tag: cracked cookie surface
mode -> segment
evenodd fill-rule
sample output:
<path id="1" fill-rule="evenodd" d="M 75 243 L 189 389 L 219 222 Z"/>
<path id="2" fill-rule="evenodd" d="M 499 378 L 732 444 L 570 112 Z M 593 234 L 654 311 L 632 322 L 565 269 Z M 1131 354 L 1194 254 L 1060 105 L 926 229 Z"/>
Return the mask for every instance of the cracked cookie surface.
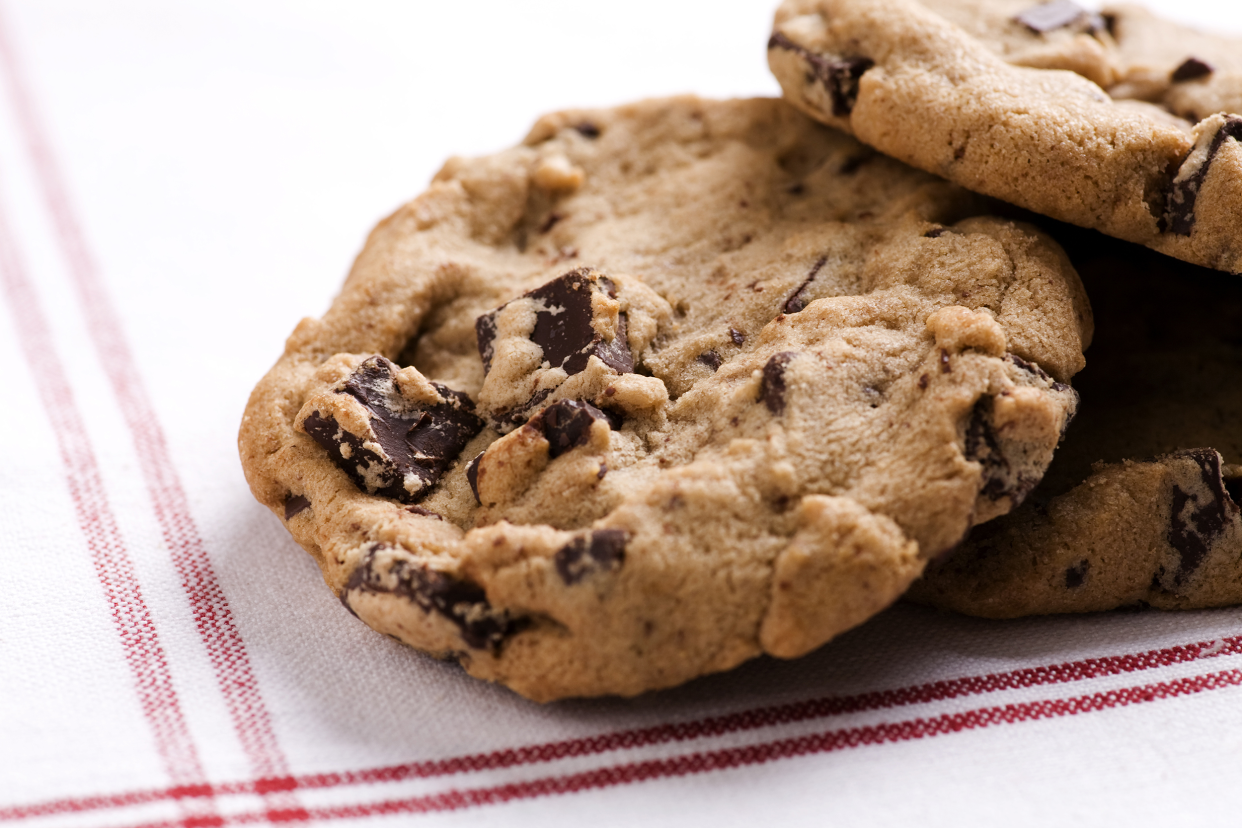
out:
<path id="1" fill-rule="evenodd" d="M 1160 20 L 1139 7 L 1126 5 L 1094 13 L 1065 0 L 785 0 L 777 13 L 767 55 L 787 99 L 821 121 L 846 130 L 885 153 L 981 193 L 1001 198 L 1039 213 L 1145 245 L 1190 262 L 1236 273 L 1242 268 L 1242 39 L 1206 35 Z"/>
<path id="2" fill-rule="evenodd" d="M 1166 609 L 1192 609 L 1242 603 L 1242 515 L 1237 504 L 1242 494 L 1242 349 L 1242 288 L 1232 277 L 1147 254 L 1144 250 L 1070 229 L 1063 235 L 1092 297 L 1097 326 L 1086 369 L 1075 381 L 1084 403 L 1040 486 L 1019 510 L 974 531 L 961 549 L 931 567 L 910 592 L 912 600 L 987 617 L 1102 610 L 1143 604 Z"/>
<path id="3" fill-rule="evenodd" d="M 1081 368 L 1092 319 L 1081 285 L 1060 248 L 1033 228 L 989 215 L 975 195 L 873 152 L 776 100 L 717 102 L 680 98 L 545 116 L 517 148 L 484 159 L 450 159 L 427 191 L 376 227 L 328 314 L 299 324 L 279 361 L 251 395 L 238 442 L 250 487 L 316 560 L 345 606 L 371 626 L 535 699 L 642 692 L 731 667 L 758 654 L 797 657 L 861 622 L 899 597 L 931 556 L 955 545 L 973 524 L 1010 511 L 1039 479 L 1077 402 L 1068 380 Z"/>

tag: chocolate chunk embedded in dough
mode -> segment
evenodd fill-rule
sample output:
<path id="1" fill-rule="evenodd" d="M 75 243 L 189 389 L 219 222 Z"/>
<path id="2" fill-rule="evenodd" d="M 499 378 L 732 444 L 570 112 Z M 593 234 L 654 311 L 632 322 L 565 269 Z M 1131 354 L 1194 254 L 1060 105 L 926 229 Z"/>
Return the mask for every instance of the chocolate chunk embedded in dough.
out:
<path id="1" fill-rule="evenodd" d="M 402 397 L 394 376 L 396 365 L 381 356 L 373 356 L 364 361 L 353 373 L 339 393 L 351 395 L 366 408 L 370 416 L 368 434 L 356 435 L 342 428 L 334 417 L 316 411 L 305 419 L 303 426 L 307 434 L 327 450 L 334 463 L 349 475 L 360 490 L 410 503 L 416 502 L 426 496 L 469 441 L 483 428 L 483 422 L 475 413 L 469 396 L 432 382 L 444 403 L 415 407 Z"/>
<path id="2" fill-rule="evenodd" d="M 798 354 L 794 352 L 781 352 L 771 357 L 765 365 L 762 371 L 762 381 L 760 393 L 760 399 L 773 414 L 781 415 L 784 411 L 786 406 L 785 398 L 787 389 L 784 376 L 787 366 Z"/>
<path id="3" fill-rule="evenodd" d="M 561 400 L 549 406 L 532 419 L 531 425 L 541 429 L 549 444 L 549 457 L 555 458 L 575 447 L 586 444 L 592 424 L 599 420 L 611 424 L 610 418 L 601 410 L 587 402 L 568 400 Z"/>
<path id="4" fill-rule="evenodd" d="M 562 580 L 569 585 L 575 584 L 587 576 L 596 572 L 617 569 L 624 562 L 625 547 L 628 536 L 623 530 L 613 529 L 603 529 L 591 532 L 587 535 L 577 537 L 557 552 L 555 558 L 555 565 Z"/>
<path id="5" fill-rule="evenodd" d="M 1183 179 L 1175 180 L 1169 191 L 1166 202 L 1165 225 L 1169 231 L 1177 235 L 1188 236 L 1192 233 L 1195 223 L 1195 206 L 1199 192 L 1208 174 L 1210 168 L 1223 143 L 1229 139 L 1242 141 L 1242 117 L 1235 115 L 1228 115 L 1212 140 L 1205 158 L 1200 166 L 1191 174 Z"/>
<path id="6" fill-rule="evenodd" d="M 387 548 L 380 544 L 373 544 L 364 560 L 352 573 L 341 598 L 348 608 L 349 594 L 356 591 L 375 594 L 394 594 L 407 598 L 425 611 L 439 614 L 457 626 L 465 643 L 475 649 L 497 650 L 506 638 L 521 627 L 520 622 L 510 618 L 507 612 L 494 609 L 479 586 L 408 560 L 393 558 L 382 568 L 377 562 L 377 553 Z"/>
<path id="7" fill-rule="evenodd" d="M 290 495 L 285 502 L 284 518 L 287 521 L 300 514 L 311 506 L 309 499 L 302 495 Z"/>
<path id="8" fill-rule="evenodd" d="M 1173 577 L 1173 585 L 1179 587 L 1202 565 L 1214 540 L 1221 535 L 1240 509 L 1227 492 L 1222 475 L 1220 456 L 1214 449 L 1199 448 L 1175 453 L 1173 457 L 1183 457 L 1194 461 L 1199 465 L 1203 488 L 1191 493 L 1175 485 L 1172 490 L 1173 499 L 1168 537 L 1169 544 L 1177 551 L 1181 563 Z"/>
<path id="9" fill-rule="evenodd" d="M 1178 83 L 1198 79 L 1211 75 L 1216 69 L 1207 62 L 1194 57 L 1189 57 L 1171 73 L 1171 82 Z"/>
<path id="10" fill-rule="evenodd" d="M 816 79 L 825 87 L 831 97 L 833 115 L 840 117 L 849 116 L 858 98 L 859 81 L 863 74 L 874 65 L 874 61 L 862 56 L 834 59 L 816 54 L 796 44 L 783 34 L 777 33 L 770 37 L 768 49 L 778 48 L 798 54 L 810 65 Z"/>
<path id="11" fill-rule="evenodd" d="M 607 342 L 593 327 L 592 293 L 601 291 L 612 298 L 616 297 L 615 284 L 606 277 L 595 275 L 585 267 L 569 272 L 522 297 L 542 303 L 542 309 L 537 312 L 531 340 L 542 349 L 544 359 L 554 368 L 562 368 L 570 376 L 586 369 L 590 356 L 596 356 L 618 373 L 632 373 L 634 365 L 628 342 L 626 315 L 619 314 L 615 337 Z M 477 345 L 486 371 L 490 371 L 496 332 L 495 318 L 503 307 L 476 319 Z"/>

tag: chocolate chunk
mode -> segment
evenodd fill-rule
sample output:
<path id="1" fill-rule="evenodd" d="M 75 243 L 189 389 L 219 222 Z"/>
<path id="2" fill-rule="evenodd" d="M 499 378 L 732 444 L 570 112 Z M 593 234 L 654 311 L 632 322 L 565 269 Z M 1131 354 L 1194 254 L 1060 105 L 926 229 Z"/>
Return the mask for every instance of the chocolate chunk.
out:
<path id="1" fill-rule="evenodd" d="M 1083 560 L 1077 564 L 1067 569 L 1065 575 L 1065 585 L 1067 589 L 1076 589 L 1084 584 L 1089 565 L 1089 561 Z"/>
<path id="2" fill-rule="evenodd" d="M 781 352 L 771 357 L 767 362 L 762 371 L 762 380 L 760 392 L 760 399 L 773 414 L 781 415 L 784 411 L 786 406 L 785 396 L 787 389 L 784 376 L 787 366 L 798 354 L 794 352 Z"/>
<path id="3" fill-rule="evenodd" d="M 718 370 L 722 363 L 720 356 L 714 350 L 710 350 L 698 356 L 695 360 L 710 368 L 714 372 Z"/>
<path id="4" fill-rule="evenodd" d="M 1206 62 L 1194 57 L 1189 57 L 1173 71 L 1170 78 L 1172 82 L 1177 83 L 1198 79 L 1210 75 L 1215 71 L 1215 67 Z"/>
<path id="5" fill-rule="evenodd" d="M 938 238 L 946 233 L 947 229 L 943 227 L 934 227 L 923 234 L 923 237 L 933 239 Z"/>
<path id="6" fill-rule="evenodd" d="M 406 507 L 405 511 L 415 515 L 431 517 L 442 521 L 445 519 L 440 514 L 417 505 L 414 505 Z"/>
<path id="7" fill-rule="evenodd" d="M 782 311 L 787 314 L 797 313 L 804 309 L 808 301 L 806 295 L 807 291 L 819 272 L 826 263 L 827 257 L 822 255 L 814 264 L 805 280 L 786 301 Z"/>
<path id="8" fill-rule="evenodd" d="M 619 314 L 615 339 L 608 343 L 593 329 L 592 292 L 602 291 L 612 298 L 617 297 L 614 282 L 605 277 L 592 275 L 589 269 L 579 268 L 564 275 L 523 296 L 541 303 L 542 309 L 536 312 L 536 322 L 530 339 L 541 347 L 544 359 L 554 368 L 562 368 L 569 376 L 585 370 L 591 356 L 596 356 L 618 373 L 632 373 L 634 365 L 628 342 L 626 314 Z M 502 308 L 475 320 L 479 351 L 486 372 L 490 370 L 496 331 L 495 318 Z"/>
<path id="9" fill-rule="evenodd" d="M 1099 15 L 1088 11 L 1070 0 L 1054 0 L 1029 8 L 1012 18 L 1036 33 L 1042 33 L 1077 24 L 1083 29 L 1092 33 L 1107 30 L 1107 21 Z"/>
<path id="10" fill-rule="evenodd" d="M 561 400 L 549 406 L 533 418 L 529 425 L 541 429 L 549 444 L 549 456 L 555 458 L 574 448 L 587 443 L 591 426 L 597 421 L 611 422 L 609 417 L 603 411 L 587 402 L 568 400 Z"/>
<path id="11" fill-rule="evenodd" d="M 593 139 L 598 138 L 601 134 L 601 129 L 596 125 L 588 121 L 584 121 L 574 126 L 575 130 L 588 139 Z"/>
<path id="12" fill-rule="evenodd" d="M 1005 358 L 1020 369 L 1041 379 L 1046 381 L 1052 378 L 1036 364 L 1028 362 L 1015 354 L 1011 353 L 1006 353 Z M 1067 389 L 1068 385 L 1063 387 Z"/>
<path id="13" fill-rule="evenodd" d="M 733 343 L 739 347 L 743 345 L 746 339 L 745 335 L 736 329 L 730 326 L 729 331 L 730 337 Z"/>
<path id="14" fill-rule="evenodd" d="M 340 393 L 352 395 L 369 411 L 370 434 L 355 435 L 341 427 L 334 418 L 315 411 L 303 421 L 306 433 L 327 450 L 334 463 L 347 473 L 360 490 L 412 504 L 426 496 L 465 446 L 483 427 L 483 421 L 475 415 L 473 403 L 468 396 L 436 383 L 431 383 L 446 402 L 422 407 L 413 406 L 402 397 L 394 377 L 397 367 L 383 356 L 372 356 L 362 363 L 349 378 Z M 365 446 L 378 446 L 379 452 Z"/>
<path id="15" fill-rule="evenodd" d="M 824 86 L 832 99 L 832 115 L 839 117 L 849 116 L 857 100 L 860 77 L 874 65 L 874 61 L 865 57 L 854 57 L 834 59 L 816 54 L 796 44 L 783 34 L 775 33 L 770 37 L 768 49 L 778 48 L 798 54 L 811 66 L 814 78 Z"/>
<path id="16" fill-rule="evenodd" d="M 993 423 L 994 397 L 984 396 L 979 399 L 973 408 L 965 430 L 964 456 L 969 460 L 981 463 L 983 483 L 979 493 L 994 501 L 1009 497 L 1015 508 L 1021 503 L 1040 480 L 1021 474 L 1014 474 L 1008 459 L 1004 454 Z"/>
<path id="17" fill-rule="evenodd" d="M 1214 449 L 1200 448 L 1174 453 L 1172 457 L 1190 459 L 1199 464 L 1201 480 L 1207 492 L 1188 492 L 1174 485 L 1168 543 L 1179 553 L 1179 567 L 1172 580 L 1173 587 L 1183 586 L 1189 576 L 1202 565 L 1213 542 L 1239 514 L 1239 507 L 1230 496 L 1222 476 L 1220 456 Z"/>
<path id="18" fill-rule="evenodd" d="M 291 495 L 285 500 L 284 518 L 287 522 L 307 509 L 311 506 L 309 499 L 302 495 Z"/>
<path id="19" fill-rule="evenodd" d="M 490 371 L 493 354 L 493 345 L 496 333 L 494 314 L 485 314 L 477 318 L 475 325 L 477 344 L 477 348 L 483 363 L 485 373 Z"/>
<path id="20" fill-rule="evenodd" d="M 624 561 L 626 543 L 629 537 L 625 531 L 617 529 L 603 529 L 590 532 L 589 535 L 577 537 L 557 552 L 554 560 L 557 571 L 564 582 L 568 585 L 575 584 L 587 576 L 600 571 L 610 571 L 619 568 Z"/>
<path id="21" fill-rule="evenodd" d="M 948 354 L 947 350 L 942 348 L 940 351 L 939 359 L 941 372 L 946 374 L 952 372 L 949 354 Z"/>
<path id="22" fill-rule="evenodd" d="M 465 474 L 468 482 L 477 504 L 482 506 L 478 488 L 478 475 L 479 465 L 485 452 L 480 452 L 466 465 Z"/>
<path id="23" fill-rule="evenodd" d="M 1191 175 L 1180 181 L 1174 181 L 1166 197 L 1166 210 L 1163 219 L 1165 229 L 1178 235 L 1189 236 L 1194 228 L 1195 220 L 1194 208 L 1199 191 L 1209 171 L 1211 165 L 1225 140 L 1231 138 L 1242 142 L 1242 117 L 1235 115 L 1228 115 L 1220 130 L 1214 136 L 1202 165 Z"/>
<path id="24" fill-rule="evenodd" d="M 386 548 L 379 544 L 373 544 L 362 562 L 350 576 L 342 601 L 350 592 L 359 591 L 375 594 L 392 594 L 406 598 L 427 612 L 434 612 L 449 620 L 459 628 L 463 641 L 472 648 L 496 651 L 505 639 L 523 626 L 520 620 L 510 619 L 507 611 L 494 609 L 488 602 L 484 590 L 477 585 L 431 569 L 427 566 L 399 558 L 392 561 L 386 572 L 377 571 L 376 553 Z"/>

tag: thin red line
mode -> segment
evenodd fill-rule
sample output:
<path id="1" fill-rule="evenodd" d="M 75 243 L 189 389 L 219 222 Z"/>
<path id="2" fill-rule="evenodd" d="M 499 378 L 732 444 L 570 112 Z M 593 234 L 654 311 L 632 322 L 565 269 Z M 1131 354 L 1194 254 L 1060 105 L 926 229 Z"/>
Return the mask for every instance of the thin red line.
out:
<path id="1" fill-rule="evenodd" d="M 292 821 L 323 821 L 451 811 L 615 787 L 634 783 L 688 776 L 861 747 L 926 739 L 997 726 L 1087 714 L 1242 685 L 1242 669 L 1221 672 L 1063 699 L 1003 705 L 898 722 L 834 730 L 751 745 L 610 766 L 578 773 L 478 788 L 457 789 L 403 799 L 310 809 Z M 266 819 L 266 815 L 251 812 L 226 816 L 226 824 L 248 824 Z M 140 828 L 171 828 L 173 823 L 155 823 Z"/>
<path id="2" fill-rule="evenodd" d="M 134 442 L 137 457 L 165 541 L 190 602 L 200 637 L 207 650 L 236 733 L 256 776 L 267 777 L 288 775 L 288 765 L 274 730 L 243 641 L 192 516 L 188 500 L 173 463 L 161 425 L 144 388 L 138 368 L 71 203 L 64 181 L 14 50 L 6 22 L 0 14 L 0 57 L 7 77 L 9 94 L 78 296 L 89 331 Z M 294 808 L 287 791 L 280 791 L 274 807 Z"/>
<path id="3" fill-rule="evenodd" d="M 20 342 L 57 443 L 76 517 L 85 538 L 93 565 L 111 611 L 143 713 L 151 729 L 157 751 L 170 778 L 177 787 L 199 783 L 204 777 L 203 768 L 184 718 L 167 659 L 110 504 L 89 436 L 52 338 L 51 331 L 18 252 L 6 214 L 0 208 L 0 274 Z M 214 812 L 212 794 L 208 789 L 193 813 Z"/>
<path id="4" fill-rule="evenodd" d="M 350 785 L 373 784 L 493 770 L 720 735 L 864 711 L 899 707 L 1014 689 L 1068 683 L 1153 669 L 1212 657 L 1242 653 L 1242 635 L 1213 641 L 978 676 L 973 676 L 851 696 L 831 697 L 756 709 L 677 724 L 669 724 L 438 760 L 368 769 L 224 783 L 211 786 L 210 793 L 219 796 L 260 793 L 272 789 L 326 789 Z M 172 789 L 140 791 L 104 796 L 55 801 L 0 810 L 0 822 L 59 813 L 123 807 L 207 793 Z"/>

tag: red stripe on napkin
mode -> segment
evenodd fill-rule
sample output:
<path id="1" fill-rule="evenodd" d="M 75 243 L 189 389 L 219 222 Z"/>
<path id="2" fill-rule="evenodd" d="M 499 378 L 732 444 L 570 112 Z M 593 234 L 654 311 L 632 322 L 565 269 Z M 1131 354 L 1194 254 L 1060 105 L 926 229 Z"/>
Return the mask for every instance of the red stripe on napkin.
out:
<path id="1" fill-rule="evenodd" d="M 131 435 L 157 520 L 189 600 L 202 642 L 206 648 L 235 730 L 256 776 L 281 776 L 288 773 L 287 761 L 280 747 L 242 639 L 191 514 L 187 497 L 169 453 L 162 427 L 148 397 L 121 325 L 88 247 L 13 48 L 6 21 L 0 15 L 0 54 L 11 102 L 25 142 L 90 333 Z M 295 807 L 295 803 L 286 800 L 277 807 Z"/>
<path id="2" fill-rule="evenodd" d="M 933 702 L 1020 688 L 1062 684 L 1124 674 L 1242 653 L 1242 635 L 1136 653 L 1088 659 L 992 674 L 972 676 L 850 696 L 830 697 L 742 711 L 736 713 L 673 724 L 606 733 L 590 737 L 537 744 L 490 752 L 376 768 L 222 783 L 210 786 L 210 793 L 219 796 L 253 794 L 266 790 L 327 789 L 495 770 L 708 737 L 859 712 Z M 0 822 L 60 813 L 118 808 L 193 795 L 185 790 L 166 789 L 59 800 L 0 810 Z"/>
<path id="3" fill-rule="evenodd" d="M 109 606 L 136 689 L 141 710 L 150 727 L 156 747 L 169 778 L 179 787 L 200 785 L 205 774 L 186 723 L 165 654 L 108 499 L 95 454 L 62 363 L 56 353 L 50 329 L 16 248 L 6 214 L 0 209 L 0 275 L 20 344 L 54 433 L 78 524 L 84 533 L 95 571 Z M 210 789 L 203 787 L 198 810 L 213 808 Z"/>

